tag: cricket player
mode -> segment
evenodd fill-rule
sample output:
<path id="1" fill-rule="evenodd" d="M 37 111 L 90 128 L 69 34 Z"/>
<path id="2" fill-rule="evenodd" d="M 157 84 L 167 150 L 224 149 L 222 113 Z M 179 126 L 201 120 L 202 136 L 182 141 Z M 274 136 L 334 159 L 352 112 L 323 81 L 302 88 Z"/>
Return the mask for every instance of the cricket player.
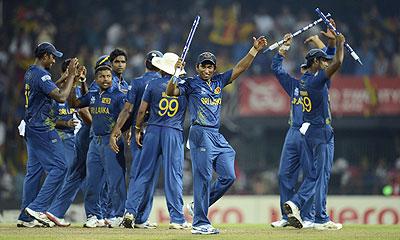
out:
<path id="1" fill-rule="evenodd" d="M 132 116 L 132 120 L 129 124 L 134 127 L 132 129 L 132 134 L 134 137 L 135 131 L 134 126 L 136 126 L 136 118 L 144 91 L 147 84 L 154 79 L 160 78 L 161 76 L 158 68 L 154 66 L 151 62 L 154 57 L 162 57 L 163 55 L 161 52 L 154 50 L 147 53 L 145 63 L 145 73 L 141 76 L 131 81 L 131 85 L 127 94 L 127 101 L 125 104 L 123 109 L 119 115 L 116 123 L 110 137 L 110 145 L 117 154 L 120 151 L 119 146 L 116 144 L 118 139 L 122 134 L 121 130 L 126 122 L 129 121 L 130 116 Z M 152 223 L 148 221 L 152 206 L 155 187 L 157 183 L 159 169 L 162 161 L 157 161 L 156 176 L 153 181 L 149 190 L 145 192 L 137 214 L 135 220 L 134 227 L 136 228 L 153 229 L 157 227 L 157 223 Z M 133 192 L 134 180 L 138 169 L 138 164 L 141 153 L 141 147 L 136 142 L 135 138 L 132 138 L 130 145 L 133 159 L 132 160 L 130 174 L 130 179 L 127 198 L 128 200 L 133 197 L 129 195 Z M 129 208 L 131 201 L 126 201 L 126 208 Z"/>
<path id="2" fill-rule="evenodd" d="M 129 197 L 126 204 L 126 211 L 122 225 L 127 228 L 132 228 L 139 210 L 147 191 L 150 191 L 154 184 L 154 179 L 159 173 L 156 171 L 158 167 L 158 162 L 162 161 L 164 169 L 164 174 L 165 192 L 170 219 L 169 229 L 190 229 L 192 225 L 185 221 L 183 210 L 183 173 L 184 151 L 183 125 L 186 108 L 187 100 L 184 96 L 168 96 L 165 92 L 167 83 L 171 78 L 175 71 L 175 65 L 179 58 L 176 54 L 168 52 L 161 57 L 154 57 L 151 64 L 160 69 L 162 77 L 151 81 L 147 84 L 137 116 L 135 128 L 135 136 L 137 144 L 143 148 L 137 165 L 137 169 L 134 179 L 131 183 Z M 143 136 L 143 126 L 145 114 L 148 109 L 150 113 L 144 137 Z"/>
<path id="3" fill-rule="evenodd" d="M 112 69 L 112 81 L 113 86 L 118 88 L 122 92 L 126 95 L 129 88 L 129 84 L 124 80 L 123 73 L 125 72 L 127 64 L 127 54 L 123 49 L 115 48 L 109 55 L 108 61 L 110 62 Z M 106 183 L 102 195 L 102 208 L 105 212 L 104 216 L 106 223 L 109 223 L 115 221 L 115 217 L 111 212 L 110 205 L 111 207 L 111 200 L 109 195 L 108 197 L 108 187 Z M 118 143 L 121 150 L 117 155 L 117 159 L 123 170 L 124 177 L 126 172 L 126 162 L 125 155 L 124 151 L 125 147 L 124 141 L 119 141 Z M 129 128 L 129 124 L 125 124 L 122 129 L 122 132 L 126 132 Z"/>
<path id="4" fill-rule="evenodd" d="M 58 103 L 56 106 L 56 113 L 58 116 L 56 123 L 56 127 L 61 138 L 63 140 L 65 152 L 65 157 L 68 164 L 68 171 L 63 185 L 59 194 L 46 212 L 46 216 L 58 226 L 66 227 L 70 225 L 64 218 L 66 212 L 74 200 L 80 188 L 84 189 L 82 183 L 86 175 L 86 158 L 87 150 L 82 150 L 82 148 L 86 148 L 86 144 L 82 141 L 82 135 L 89 140 L 89 129 L 86 124 L 91 123 L 91 115 L 89 114 L 87 109 L 74 109 L 69 107 L 68 103 Z M 80 85 L 75 88 L 76 94 L 81 95 L 80 89 L 85 93 L 88 91 L 85 83 L 86 79 L 86 69 L 82 66 L 78 69 L 79 74 L 76 78 L 76 84 Z M 67 67 L 71 59 L 68 59 L 62 63 L 62 71 L 64 75 L 67 71 Z M 75 136 L 74 132 L 78 124 L 82 125 Z M 75 117 L 79 112 L 80 120 Z"/>
<path id="5" fill-rule="evenodd" d="M 38 45 L 35 50 L 35 63 L 29 67 L 24 76 L 25 88 L 25 115 L 24 120 L 26 124 L 25 131 L 25 136 L 27 147 L 28 156 L 26 176 L 24 180 L 21 213 L 18 219 L 18 226 L 27 226 L 38 225 L 32 220 L 36 220 L 45 226 L 51 227 L 55 224 L 49 220 L 45 214 L 50 205 L 57 193 L 64 179 L 67 169 L 65 160 L 63 144 L 56 130 L 51 114 L 52 100 L 59 102 L 65 102 L 72 88 L 73 83 L 77 70 L 78 59 L 73 58 L 68 67 L 68 73 L 66 81 L 61 88 L 58 88 L 52 80 L 49 71 L 52 66 L 55 62 L 56 57 L 62 57 L 63 54 L 56 49 L 51 43 L 45 42 Z M 42 186 L 40 188 L 41 176 L 43 171 L 47 172 L 47 176 Z"/>
<path id="6" fill-rule="evenodd" d="M 312 49 L 306 54 L 307 66 L 307 72 L 301 77 L 299 85 L 299 94 L 301 98 L 303 109 L 303 123 L 299 130 L 303 136 L 303 143 L 305 155 L 304 160 L 302 163 L 304 174 L 304 180 L 300 188 L 292 198 L 284 203 L 284 209 L 288 216 L 288 220 L 291 226 L 298 228 L 303 228 L 303 223 L 300 214 L 300 210 L 303 209 L 305 203 L 315 194 L 314 198 L 315 206 L 315 223 L 314 228 L 321 230 L 337 230 L 342 228 L 341 224 L 331 221 L 326 211 L 326 198 L 333 158 L 334 137 L 331 125 L 331 115 L 329 101 L 328 89 L 330 85 L 330 78 L 335 74 L 342 64 L 344 56 L 344 44 L 345 40 L 344 35 L 340 34 L 336 36 L 337 46 L 337 51 L 332 63 L 327 63 L 330 58 L 325 52 L 320 49 Z"/>
<path id="7" fill-rule="evenodd" d="M 281 155 L 279 171 L 278 175 L 279 181 L 280 204 L 281 208 L 282 219 L 278 221 L 271 223 L 271 227 L 285 227 L 289 225 L 285 212 L 283 208 L 283 203 L 290 199 L 296 191 L 295 188 L 298 178 L 300 167 L 300 162 L 304 157 L 304 148 L 302 145 L 302 136 L 299 130 L 303 122 L 302 105 L 301 99 L 299 93 L 299 80 L 289 75 L 282 67 L 282 63 L 292 43 L 292 38 L 291 34 L 286 34 L 284 38 L 285 42 L 279 49 L 277 54 L 273 58 L 271 67 L 274 74 L 283 88 L 290 98 L 290 110 L 289 123 L 290 127 L 286 135 Z M 329 40 L 327 49 L 319 37 L 315 35 L 308 38 L 304 43 L 314 43 L 319 49 L 324 49 L 327 55 L 333 56 L 336 50 L 335 47 L 336 43 L 335 36 L 328 29 L 327 32 L 322 32 Z M 314 228 L 315 212 L 314 198 L 312 196 L 305 204 L 301 212 L 301 216 L 303 220 L 303 228 Z M 307 69 L 302 64 L 301 69 L 304 73 Z"/>
<path id="8" fill-rule="evenodd" d="M 109 194 L 111 201 L 111 213 L 114 218 L 109 227 L 115 227 L 120 225 L 124 211 L 124 205 L 126 197 L 126 189 L 123 169 L 117 160 L 117 156 L 108 145 L 111 131 L 121 110 L 125 102 L 125 94 L 120 91 L 117 87 L 113 87 L 112 80 L 112 68 L 108 65 L 100 65 L 95 70 L 95 80 L 100 89 L 96 90 L 91 90 L 85 95 L 77 99 L 75 95 L 70 95 L 70 102 L 72 106 L 81 108 L 89 106 L 92 119 L 93 138 L 91 140 L 88 152 L 87 161 L 87 174 L 85 200 L 85 208 L 87 217 L 87 221 L 83 226 L 91 228 L 98 226 L 98 221 L 104 218 L 100 206 L 100 194 L 103 187 L 101 180 L 104 177 L 107 183 Z"/>
<path id="9" fill-rule="evenodd" d="M 113 83 L 116 83 L 120 91 L 121 91 L 126 94 L 127 94 L 129 86 L 129 85 L 125 80 L 123 76 L 124 71 L 125 72 L 127 64 L 127 53 L 123 50 L 116 48 L 110 53 L 109 58 L 112 68 L 112 77 Z"/>
<path id="10" fill-rule="evenodd" d="M 236 178 L 234 168 L 235 152 L 223 136 L 219 132 L 222 95 L 222 89 L 235 80 L 249 67 L 257 54 L 267 43 L 266 37 L 262 36 L 257 39 L 253 37 L 253 46 L 245 57 L 240 60 L 233 69 L 226 72 L 214 75 L 217 66 L 216 62 L 216 58 L 211 52 L 204 52 L 198 56 L 196 67 L 197 74 L 194 78 L 189 78 L 179 85 L 169 80 L 166 91 L 168 96 L 186 96 L 189 101 L 189 108 L 191 119 L 191 127 L 189 133 L 189 141 L 192 164 L 194 196 L 194 213 L 192 234 L 218 234 L 220 231 L 212 226 L 207 216 L 209 207 L 224 195 Z M 211 184 L 213 169 L 218 174 L 218 178 L 216 182 Z"/>
<path id="11" fill-rule="evenodd" d="M 95 67 L 96 68 L 101 65 L 106 65 L 112 68 L 112 87 L 117 88 L 122 92 L 126 94 L 128 88 L 128 84 L 123 78 L 123 74 L 126 68 L 127 56 L 126 52 L 120 49 L 114 49 L 111 53 L 110 55 L 104 55 L 98 58 L 96 62 Z M 100 179 L 99 184 L 103 185 L 101 192 L 100 201 L 102 215 L 104 219 L 98 219 L 97 224 L 98 227 L 103 227 L 116 220 L 115 216 L 113 216 L 111 208 L 111 198 L 109 198 L 107 181 L 104 179 Z M 118 141 L 118 145 L 121 150 L 117 155 L 117 159 L 123 170 L 124 177 L 126 170 L 126 165 L 124 153 L 124 145 L 123 141 Z M 93 81 L 88 90 L 99 90 L 100 88 L 96 81 Z M 125 132 L 129 128 L 126 124 L 121 131 Z M 90 140 L 93 136 L 93 129 L 90 129 Z M 111 55 L 114 63 L 111 62 Z"/>

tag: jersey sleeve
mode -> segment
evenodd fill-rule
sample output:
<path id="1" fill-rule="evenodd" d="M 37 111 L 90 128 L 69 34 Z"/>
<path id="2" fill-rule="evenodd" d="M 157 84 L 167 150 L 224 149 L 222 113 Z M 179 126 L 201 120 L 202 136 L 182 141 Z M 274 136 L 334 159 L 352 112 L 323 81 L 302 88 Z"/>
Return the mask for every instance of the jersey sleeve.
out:
<path id="1" fill-rule="evenodd" d="M 121 112 L 127 99 L 125 95 L 126 94 L 121 93 L 117 101 L 117 105 L 116 108 L 119 114 L 120 111 Z"/>
<path id="2" fill-rule="evenodd" d="M 278 80 L 280 84 L 284 89 L 289 96 L 291 95 L 291 90 L 293 89 L 294 81 L 298 81 L 297 80 L 289 75 L 283 67 L 282 64 L 284 57 L 279 54 L 275 54 L 272 60 L 271 68 L 275 76 Z"/>
<path id="3" fill-rule="evenodd" d="M 137 94 L 137 89 L 136 84 L 132 81 L 130 86 L 128 86 L 127 101 L 133 105 L 135 105 L 135 101 Z"/>
<path id="4" fill-rule="evenodd" d="M 142 100 L 149 103 L 151 99 L 151 90 L 152 86 L 151 83 L 148 83 L 145 88 L 142 98 Z"/>
<path id="5" fill-rule="evenodd" d="M 43 74 L 40 78 L 38 82 L 38 85 L 42 92 L 43 92 L 47 95 L 52 91 L 57 88 L 57 87 L 53 81 L 51 80 L 51 76 L 48 74 Z"/>
<path id="6" fill-rule="evenodd" d="M 92 98 L 93 94 L 93 93 L 94 92 L 90 91 L 88 93 L 79 98 L 78 99 L 79 103 L 80 103 L 78 107 L 80 108 L 87 107 L 90 105 L 90 99 Z"/>
<path id="7" fill-rule="evenodd" d="M 232 68 L 231 70 L 229 70 L 223 73 L 218 74 L 213 77 L 213 81 L 214 80 L 221 82 L 221 84 L 222 88 L 229 84 L 232 74 L 233 70 Z"/>
<path id="8" fill-rule="evenodd" d="M 316 76 L 314 78 L 312 82 L 312 85 L 317 89 L 322 89 L 326 83 L 328 83 L 330 80 L 326 74 L 326 71 L 324 70 L 320 70 Z"/>
<path id="9" fill-rule="evenodd" d="M 192 90 L 190 83 L 190 79 L 192 78 L 184 78 L 186 79 L 182 79 L 178 80 L 178 87 L 180 91 L 180 95 L 190 95 L 190 94 Z"/>
<path id="10" fill-rule="evenodd" d="M 336 48 L 334 47 L 328 47 L 330 46 L 326 47 L 325 52 L 328 56 L 329 55 L 334 56 L 336 53 Z"/>
<path id="11" fill-rule="evenodd" d="M 100 88 L 96 82 L 97 81 L 93 81 L 90 85 L 89 88 L 89 92 L 91 90 L 95 91 L 100 89 Z"/>

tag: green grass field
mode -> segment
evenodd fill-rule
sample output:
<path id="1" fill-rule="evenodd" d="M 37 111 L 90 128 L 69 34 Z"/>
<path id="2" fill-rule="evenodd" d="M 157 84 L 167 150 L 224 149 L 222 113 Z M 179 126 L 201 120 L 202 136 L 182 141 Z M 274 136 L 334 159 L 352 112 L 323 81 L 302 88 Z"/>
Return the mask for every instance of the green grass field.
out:
<path id="1" fill-rule="evenodd" d="M 222 232 L 218 235 L 193 235 L 187 230 L 168 230 L 168 225 L 161 225 L 158 229 L 152 230 L 130 229 L 109 229 L 105 228 L 87 229 L 81 227 L 77 225 L 67 228 L 37 228 L 33 229 L 21 228 L 16 228 L 15 225 L 7 224 L 0 224 L 0 239 L 5 239 L 9 240 L 18 239 L 40 240 L 59 239 L 65 240 L 66 239 L 80 240 L 89 239 L 97 240 L 120 239 L 217 239 L 238 239 L 242 240 L 251 239 L 287 239 L 291 240 L 298 239 L 304 239 L 308 240 L 315 239 L 328 239 L 332 240 L 341 239 L 349 240 L 360 239 L 364 240 L 369 239 L 400 239 L 400 225 L 345 225 L 343 229 L 338 231 L 299 230 L 292 228 L 274 229 L 269 226 L 258 224 L 232 224 L 216 225 Z"/>

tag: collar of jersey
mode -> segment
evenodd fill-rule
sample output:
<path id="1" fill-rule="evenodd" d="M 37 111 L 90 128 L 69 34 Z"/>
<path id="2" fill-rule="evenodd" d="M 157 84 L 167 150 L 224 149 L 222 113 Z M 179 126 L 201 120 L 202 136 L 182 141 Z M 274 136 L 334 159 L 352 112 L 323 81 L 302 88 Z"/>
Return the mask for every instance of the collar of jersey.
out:
<path id="1" fill-rule="evenodd" d="M 144 76 L 148 76 L 161 77 L 161 74 L 157 72 L 153 71 L 148 71 L 150 72 L 146 72 L 142 75 Z"/>
<path id="2" fill-rule="evenodd" d="M 199 75 L 194 76 L 199 80 L 206 83 L 208 82 L 206 81 L 202 79 L 201 79 Z M 215 76 L 212 76 L 210 80 L 210 82 L 214 82 L 215 80 L 212 78 Z"/>
<path id="3" fill-rule="evenodd" d="M 50 72 L 46 70 L 46 69 L 39 65 L 32 65 L 31 67 L 40 69 L 40 70 L 44 71 L 49 75 L 51 76 Z"/>

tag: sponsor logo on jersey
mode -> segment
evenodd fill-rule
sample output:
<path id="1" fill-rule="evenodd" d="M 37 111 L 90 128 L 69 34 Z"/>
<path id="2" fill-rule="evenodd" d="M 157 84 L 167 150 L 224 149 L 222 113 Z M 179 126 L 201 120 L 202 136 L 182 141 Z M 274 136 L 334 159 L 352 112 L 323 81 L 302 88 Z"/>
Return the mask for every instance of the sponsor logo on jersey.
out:
<path id="1" fill-rule="evenodd" d="M 214 98 L 216 99 L 208 98 L 201 98 L 201 102 L 205 105 L 213 105 L 213 106 L 217 105 L 221 105 L 222 99 L 220 98 Z"/>

